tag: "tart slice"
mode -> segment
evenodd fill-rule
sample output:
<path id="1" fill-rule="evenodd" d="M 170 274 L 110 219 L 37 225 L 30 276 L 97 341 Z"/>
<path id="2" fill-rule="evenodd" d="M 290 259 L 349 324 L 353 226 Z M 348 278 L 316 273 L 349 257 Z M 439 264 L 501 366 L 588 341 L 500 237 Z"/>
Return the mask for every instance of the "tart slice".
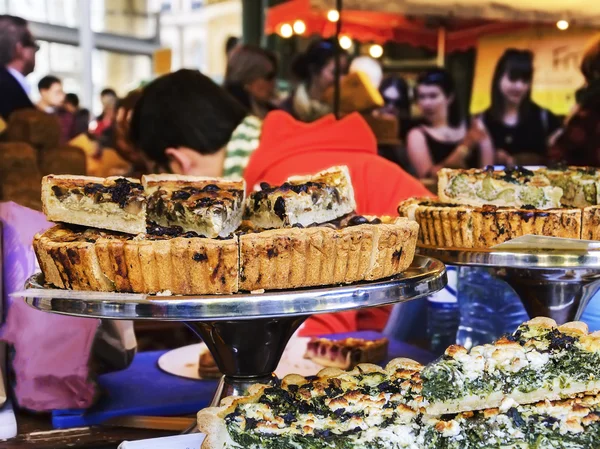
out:
<path id="1" fill-rule="evenodd" d="M 147 212 L 147 219 L 149 223 L 168 228 L 173 228 L 182 232 L 194 232 L 201 236 L 212 238 L 229 236 L 238 228 L 242 220 L 243 208 L 245 197 L 245 182 L 212 178 L 174 175 L 148 175 L 141 178 L 148 199 Z"/>
<path id="2" fill-rule="evenodd" d="M 553 186 L 547 176 L 542 172 L 529 170 L 518 167 L 516 169 L 496 171 L 489 169 L 482 170 L 478 169 L 443 169 L 438 172 L 438 195 L 441 202 L 478 206 L 491 205 L 501 207 L 513 207 L 518 208 L 527 207 L 535 209 L 548 209 L 560 207 L 563 190 L 559 187 Z"/>
<path id="3" fill-rule="evenodd" d="M 253 222 L 256 227 L 266 229 L 289 227 L 296 225 L 307 226 L 317 223 L 323 223 L 334 220 L 354 211 L 356 207 L 353 189 L 348 169 L 345 165 L 328 169 L 314 175 L 290 177 L 285 183 L 280 186 L 272 187 L 265 183 L 261 184 L 261 190 L 250 195 L 246 209 L 245 218 Z"/>
<path id="4" fill-rule="evenodd" d="M 422 366 L 412 360 L 395 359 L 383 369 L 375 365 L 363 364 L 350 371 L 327 368 L 318 373 L 315 379 L 310 380 L 298 375 L 285 376 L 279 388 L 256 384 L 250 388 L 247 396 L 225 398 L 219 407 L 208 408 L 199 412 L 197 416 L 199 430 L 207 435 L 201 449 L 236 449 L 240 448 L 265 449 L 301 448 L 336 449 L 363 449 L 367 448 L 416 449 L 419 428 L 417 423 L 420 386 L 419 375 Z"/>
<path id="5" fill-rule="evenodd" d="M 101 178 L 83 176 L 61 175 L 48 175 L 42 179 L 42 200 L 44 213 L 50 221 L 61 222 L 133 234 L 144 233 L 146 229 L 146 201 L 143 188 L 139 180 L 119 177 Z"/>
<path id="6" fill-rule="evenodd" d="M 312 338 L 308 343 L 306 352 L 304 358 L 309 359 L 322 366 L 336 368 L 346 370 L 352 369 L 357 365 L 363 363 L 380 363 L 387 357 L 388 345 L 389 342 L 387 338 L 383 338 L 376 340 L 368 340 L 353 338 L 348 338 L 341 340 L 332 340 L 325 338 Z"/>
<path id="7" fill-rule="evenodd" d="M 556 449 L 560 448 L 579 449 L 590 449 L 598 447 L 600 435 L 600 396 L 591 395 L 556 402 L 544 401 L 535 404 L 519 406 L 508 401 L 499 407 L 476 412 L 466 412 L 454 417 L 429 419 L 420 435 L 423 444 L 422 449 L 440 449 L 520 448 L 527 449 L 541 448 Z"/>
<path id="8" fill-rule="evenodd" d="M 593 167 L 567 167 L 562 169 L 555 169 L 541 170 L 548 178 L 553 186 L 560 187 L 563 191 L 563 195 L 561 201 L 563 205 L 567 206 L 583 208 L 600 204 L 600 170 Z"/>
<path id="9" fill-rule="evenodd" d="M 600 333 L 588 334 L 587 325 L 581 322 L 571 322 L 558 327 L 553 320 L 546 318 L 536 318 L 524 324 L 510 337 L 501 339 L 494 344 L 474 347 L 470 352 L 459 346 L 452 346 L 447 349 L 444 357 L 423 370 L 423 396 L 429 403 L 427 413 L 434 415 L 499 407 L 506 400 L 511 400 L 518 404 L 534 403 L 543 400 L 557 400 L 570 397 L 580 393 L 594 394 L 600 392 Z"/>

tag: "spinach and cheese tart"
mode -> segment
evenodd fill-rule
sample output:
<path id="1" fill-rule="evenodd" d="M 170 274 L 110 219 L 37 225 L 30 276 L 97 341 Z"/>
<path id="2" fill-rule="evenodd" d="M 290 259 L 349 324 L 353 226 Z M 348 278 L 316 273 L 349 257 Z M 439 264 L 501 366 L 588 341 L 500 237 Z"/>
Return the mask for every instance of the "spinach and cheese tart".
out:
<path id="1" fill-rule="evenodd" d="M 447 349 L 444 357 L 425 368 L 421 375 L 423 382 L 423 396 L 428 403 L 426 412 L 435 415 L 498 407 L 508 398 L 519 404 L 534 403 L 543 400 L 555 400 L 581 393 L 600 393 L 600 333 L 589 334 L 584 322 L 571 322 L 558 327 L 553 320 L 546 318 L 535 318 L 519 327 L 514 334 L 493 344 L 474 347 L 469 351 L 459 346 L 452 346 Z"/>
<path id="2" fill-rule="evenodd" d="M 245 219 L 250 220 L 257 228 L 268 229 L 290 227 L 296 225 L 308 226 L 317 223 L 324 223 L 337 219 L 354 211 L 356 207 L 353 188 L 347 166 L 331 167 L 314 175 L 289 177 L 287 181 L 280 186 L 271 186 L 265 183 L 261 184 L 261 190 L 251 193 L 246 206 Z"/>
<path id="3" fill-rule="evenodd" d="M 397 358 L 383 369 L 375 365 L 363 364 L 348 372 L 332 368 L 327 368 L 318 373 L 314 381 L 295 375 L 285 376 L 279 388 L 261 385 L 251 387 L 248 396 L 224 399 L 219 407 L 208 408 L 199 412 L 197 418 L 199 430 L 207 435 L 201 449 L 275 449 L 290 448 L 323 449 L 419 449 L 418 438 L 419 427 L 418 422 L 421 386 L 419 376 L 421 365 L 411 360 Z"/>
<path id="4" fill-rule="evenodd" d="M 590 395 L 554 402 L 544 401 L 528 405 L 518 405 L 507 401 L 498 408 L 474 412 L 466 412 L 455 416 L 427 419 L 420 435 L 423 449 L 471 449 L 492 448 L 515 449 L 592 449 L 600 447 L 600 396 Z"/>
<path id="5" fill-rule="evenodd" d="M 208 238 L 225 237 L 234 232 L 241 224 L 245 197 L 245 183 L 242 179 L 238 181 L 190 176 L 172 175 L 147 175 L 142 177 L 142 182 L 147 198 L 147 220 L 160 226 L 167 227 L 178 227 L 184 232 L 195 232 Z"/>
<path id="6" fill-rule="evenodd" d="M 491 169 L 473 169 L 465 170 L 443 169 L 438 172 L 438 195 L 441 202 L 478 206 L 490 205 L 500 207 L 520 208 L 525 206 L 535 209 L 550 209 L 560 207 L 563 190 L 552 183 L 545 173 L 538 171 L 534 172 L 523 168 L 517 168 L 512 170 L 495 171 Z"/>
<path id="7" fill-rule="evenodd" d="M 582 209 L 567 208 L 539 210 L 528 208 L 514 208 L 490 206 L 475 207 L 441 202 L 430 198 L 414 198 L 402 202 L 398 208 L 400 216 L 416 221 L 420 225 L 419 244 L 444 248 L 487 248 L 524 235 L 535 235 L 578 239 L 582 238 Z M 588 215 L 595 218 L 600 224 L 600 214 L 595 209 L 589 210 Z M 586 232 L 595 234 L 597 232 L 595 227 L 586 227 Z"/>
<path id="8" fill-rule="evenodd" d="M 104 229 L 133 234 L 144 233 L 146 229 L 146 200 L 143 187 L 138 180 L 119 177 L 103 178 L 67 175 L 48 175 L 42 179 L 42 200 L 44 212 L 49 220 Z"/>

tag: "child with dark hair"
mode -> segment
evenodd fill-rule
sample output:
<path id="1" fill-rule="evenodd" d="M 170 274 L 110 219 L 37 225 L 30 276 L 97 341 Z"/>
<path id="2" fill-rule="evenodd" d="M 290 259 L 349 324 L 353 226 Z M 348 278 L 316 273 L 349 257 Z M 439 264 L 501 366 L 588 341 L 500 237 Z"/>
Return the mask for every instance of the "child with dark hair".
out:
<path id="1" fill-rule="evenodd" d="M 496 162 L 503 165 L 515 163 L 536 165 L 545 163 L 549 137 L 560 127 L 560 120 L 548 110 L 541 107 L 531 99 L 531 90 L 534 71 L 533 62 L 533 53 L 527 50 L 507 49 L 497 63 L 493 77 L 491 92 L 491 106 L 482 114 L 482 120 L 491 138 L 496 151 Z"/>
<path id="2" fill-rule="evenodd" d="M 306 122 L 311 122 L 318 119 L 331 112 L 330 106 L 322 101 L 323 94 L 335 83 L 335 46 L 340 45 L 331 40 L 320 40 L 312 43 L 305 52 L 298 55 L 292 64 L 291 70 L 294 77 L 300 82 L 292 94 L 282 104 L 282 109 L 289 113 L 297 119 Z M 341 72 L 343 73 L 347 70 L 348 60 L 347 56 L 344 52 L 341 57 Z"/>
<path id="3" fill-rule="evenodd" d="M 248 116 L 246 109 L 223 89 L 210 79 L 197 71 L 184 69 L 158 78 L 145 87 L 133 111 L 130 126 L 130 136 L 132 141 L 155 166 L 156 170 L 180 174 L 215 177 L 226 176 L 230 177 L 241 176 L 250 155 L 257 146 L 260 133 L 260 122 L 256 124 L 256 118 Z"/>
<path id="4" fill-rule="evenodd" d="M 486 166 L 493 163 L 493 149 L 489 138 L 475 120 L 469 127 L 461 112 L 456 95 L 455 83 L 450 74 L 444 69 L 435 69 L 418 76 L 415 96 L 423 116 L 424 124 L 412 129 L 408 135 L 407 142 L 408 158 L 420 179 L 435 178 L 437 171 L 442 168 L 465 168 Z"/>

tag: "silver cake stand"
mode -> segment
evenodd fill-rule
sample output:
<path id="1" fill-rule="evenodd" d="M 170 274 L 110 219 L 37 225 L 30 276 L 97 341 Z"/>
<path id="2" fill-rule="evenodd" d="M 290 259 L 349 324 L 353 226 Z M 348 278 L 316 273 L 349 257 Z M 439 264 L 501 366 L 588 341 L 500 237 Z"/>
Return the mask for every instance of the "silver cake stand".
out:
<path id="1" fill-rule="evenodd" d="M 419 254 L 434 257 L 450 265 L 480 267 L 487 267 L 493 275 L 507 282 L 520 297 L 530 317 L 543 316 L 550 317 L 560 324 L 579 319 L 590 300 L 600 288 L 600 251 L 570 250 L 506 250 L 502 251 L 490 249 L 479 250 L 436 248 L 420 245 L 418 249 Z"/>
<path id="2" fill-rule="evenodd" d="M 447 283 L 445 267 L 439 260 L 417 255 L 407 272 L 385 280 L 325 288 L 310 288 L 252 294 L 197 296 L 175 296 L 165 297 L 136 294 L 101 292 L 87 292 L 46 288 L 42 274 L 33 275 L 27 282 L 26 289 L 12 296 L 24 297 L 28 304 L 39 310 L 71 316 L 110 319 L 176 321 L 182 321 L 207 344 L 220 370 L 224 374 L 212 403 L 217 405 L 223 397 L 243 394 L 250 385 L 257 383 L 275 383 L 274 373 L 290 337 L 310 315 L 387 305 L 416 299 L 442 289 Z"/>

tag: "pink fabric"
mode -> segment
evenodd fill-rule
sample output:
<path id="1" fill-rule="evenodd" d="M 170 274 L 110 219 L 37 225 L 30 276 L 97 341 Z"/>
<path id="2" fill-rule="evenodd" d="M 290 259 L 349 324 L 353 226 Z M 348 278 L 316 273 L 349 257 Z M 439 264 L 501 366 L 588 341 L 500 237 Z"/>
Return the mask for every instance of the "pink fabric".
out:
<path id="1" fill-rule="evenodd" d="M 35 234 L 51 226 L 42 213 L 11 203 L 0 203 L 0 220 L 3 224 L 3 261 L 5 289 L 4 306 L 8 311 L 6 322 L 0 329 L 0 338 L 14 346 L 15 353 L 12 365 L 16 377 L 15 394 L 20 406 L 36 411 L 70 408 L 84 408 L 92 405 L 96 390 L 90 376 L 88 364 L 95 335 L 100 321 L 95 319 L 75 318 L 38 311 L 28 306 L 20 299 L 9 298 L 8 294 L 22 289 L 27 278 L 39 269 L 31 243 Z"/>

